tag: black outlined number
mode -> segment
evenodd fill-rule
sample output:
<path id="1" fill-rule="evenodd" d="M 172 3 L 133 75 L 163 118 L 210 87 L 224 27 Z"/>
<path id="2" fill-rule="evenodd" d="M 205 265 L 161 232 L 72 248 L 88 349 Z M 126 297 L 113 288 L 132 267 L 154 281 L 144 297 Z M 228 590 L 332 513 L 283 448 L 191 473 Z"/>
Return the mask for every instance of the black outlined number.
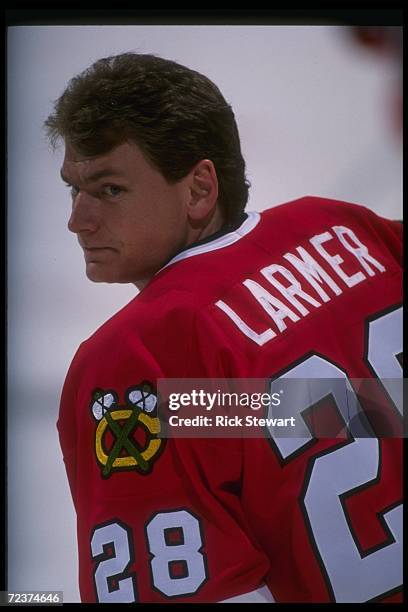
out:
<path id="1" fill-rule="evenodd" d="M 345 444 L 331 448 L 312 458 L 306 473 L 301 504 L 312 545 L 319 559 L 326 582 L 333 599 L 338 603 L 367 602 L 398 590 L 402 584 L 402 504 L 396 503 L 377 514 L 377 518 L 381 523 L 387 538 L 382 544 L 364 553 L 360 549 L 357 539 L 349 522 L 343 503 L 346 498 L 377 483 L 381 475 L 381 449 L 379 440 L 372 435 L 357 397 L 345 372 L 322 356 L 311 355 L 271 382 L 270 394 L 277 390 L 285 378 L 302 379 L 305 385 L 304 393 L 297 387 L 290 405 L 293 414 L 302 422 L 302 414 L 324 397 L 332 395 L 350 437 Z M 367 359 L 376 376 L 395 380 L 402 376 L 399 357 L 402 349 L 402 322 L 401 309 L 396 309 L 372 320 L 368 326 Z M 278 438 L 270 427 L 269 433 L 278 452 L 285 463 L 289 462 L 313 442 L 312 435 L 305 422 L 302 426 L 302 438 Z M 397 408 L 402 411 L 397 385 L 388 385 L 381 381 Z M 358 437 L 362 427 L 370 433 Z M 351 422 L 354 430 L 348 429 Z"/>
<path id="2" fill-rule="evenodd" d="M 180 510 L 157 513 L 149 522 L 146 527 L 147 546 L 151 555 L 151 569 L 153 588 L 167 597 L 193 595 L 207 579 L 206 558 L 202 551 L 203 543 L 199 520 L 188 510 Z M 96 564 L 94 572 L 94 580 L 98 603 L 132 603 L 138 601 L 135 574 L 128 571 L 135 559 L 133 551 L 133 540 L 130 528 L 116 520 L 96 527 L 91 538 L 91 555 Z"/>
<path id="3" fill-rule="evenodd" d="M 206 580 L 205 558 L 201 550 L 203 546 L 201 531 L 198 519 L 186 510 L 177 510 L 179 511 L 158 513 L 150 520 L 146 528 L 149 546 L 149 551 L 153 557 L 151 561 L 152 574 L 154 587 L 168 597 L 194 594 Z M 172 531 L 174 535 L 173 543 L 171 539 Z"/>
<path id="4" fill-rule="evenodd" d="M 136 601 L 135 574 L 129 574 L 128 570 L 134 559 L 131 549 L 131 533 L 128 527 L 118 521 L 114 521 L 95 528 L 91 540 L 91 552 L 93 560 L 97 563 L 94 573 L 94 580 L 97 594 L 97 598 L 100 603 L 131 603 Z"/>
<path id="5" fill-rule="evenodd" d="M 370 367 L 378 378 L 401 415 L 403 414 L 403 387 L 401 383 L 402 371 L 403 335 L 402 327 L 403 321 L 403 315 L 402 306 L 372 319 L 368 322 L 367 347 L 367 354 L 366 358 Z"/>

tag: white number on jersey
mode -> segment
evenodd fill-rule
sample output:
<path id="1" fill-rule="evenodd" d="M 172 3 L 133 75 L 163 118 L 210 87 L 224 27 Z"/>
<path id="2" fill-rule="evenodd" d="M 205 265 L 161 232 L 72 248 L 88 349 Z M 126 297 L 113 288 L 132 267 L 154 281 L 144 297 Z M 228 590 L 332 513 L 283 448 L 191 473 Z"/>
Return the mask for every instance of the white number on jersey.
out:
<path id="1" fill-rule="evenodd" d="M 341 499 L 376 483 L 380 475 L 381 463 L 379 441 L 373 436 L 356 437 L 360 428 L 370 429 L 347 375 L 338 367 L 320 356 L 312 355 L 271 383 L 271 394 L 280 387 L 284 378 L 295 378 L 304 380 L 304 392 L 296 383 L 291 401 L 286 398 L 285 403 L 289 403 L 293 414 L 301 419 L 303 411 L 327 395 L 332 394 L 346 427 L 351 421 L 355 438 L 340 448 L 330 449 L 323 454 L 312 459 L 307 474 L 302 501 L 311 538 L 336 602 L 364 602 L 378 597 L 401 586 L 402 582 L 402 504 L 397 505 L 379 516 L 388 535 L 386 543 L 365 555 L 360 552 L 349 524 Z M 402 351 L 402 309 L 399 308 L 378 318 L 368 325 L 368 360 L 378 376 L 401 377 L 403 372 L 396 356 Z M 282 458 L 288 461 L 313 439 L 305 423 L 301 438 L 279 438 L 271 427 L 269 432 Z M 400 397 L 396 389 L 402 388 L 395 384 L 385 388 L 399 408 Z M 342 379 L 343 384 L 337 386 L 336 379 Z"/>
<path id="2" fill-rule="evenodd" d="M 164 595 L 168 597 L 194 594 L 207 579 L 205 557 L 201 550 L 203 543 L 198 519 L 185 509 L 176 511 L 159 513 L 149 521 L 146 527 L 148 548 L 153 557 L 151 562 L 153 586 Z M 135 559 L 132 552 L 133 544 L 130 529 L 117 521 L 96 527 L 91 538 L 92 557 L 97 563 L 94 574 L 98 603 L 131 603 L 137 601 L 137 593 L 135 583 L 135 576 L 126 572 Z M 109 547 L 114 549 L 109 551 Z"/>

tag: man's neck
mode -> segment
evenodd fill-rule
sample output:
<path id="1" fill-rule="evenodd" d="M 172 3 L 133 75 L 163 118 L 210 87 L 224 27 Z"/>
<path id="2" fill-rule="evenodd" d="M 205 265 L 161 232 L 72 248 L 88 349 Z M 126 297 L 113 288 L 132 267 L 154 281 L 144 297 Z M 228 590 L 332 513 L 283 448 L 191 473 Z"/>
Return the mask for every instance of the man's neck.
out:
<path id="1" fill-rule="evenodd" d="M 186 248 L 195 243 L 206 238 L 219 231 L 222 227 L 224 223 L 224 217 L 218 205 L 213 214 L 209 220 L 207 224 L 195 228 L 190 224 L 187 230 L 187 237 L 184 248 Z"/>
<path id="2" fill-rule="evenodd" d="M 224 223 L 224 218 L 219 207 L 217 206 L 214 213 L 208 223 L 204 226 L 195 228 L 190 224 L 187 229 L 187 235 L 184 246 L 183 248 L 187 248 L 198 241 L 206 238 L 219 231 L 222 227 Z M 139 280 L 134 283 L 138 290 L 141 291 L 146 286 L 153 276 Z"/>

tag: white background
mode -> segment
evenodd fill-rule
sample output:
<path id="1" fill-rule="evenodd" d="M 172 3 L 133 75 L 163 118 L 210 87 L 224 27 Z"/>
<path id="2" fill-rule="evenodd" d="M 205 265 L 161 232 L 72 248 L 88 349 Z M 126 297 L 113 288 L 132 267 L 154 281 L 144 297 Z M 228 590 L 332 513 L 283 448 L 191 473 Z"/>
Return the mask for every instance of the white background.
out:
<path id="1" fill-rule="evenodd" d="M 306 194 L 332 197 L 364 204 L 384 216 L 402 219 L 402 196 L 401 141 L 393 125 L 390 111 L 401 68 L 389 58 L 380 57 L 352 44 L 346 27 L 312 26 L 44 26 L 20 27 L 8 29 L 8 466 L 9 590 L 48 589 L 63 590 L 65 601 L 78 601 L 75 519 L 55 428 L 61 386 L 70 361 L 79 343 L 136 294 L 135 287 L 91 283 L 85 277 L 82 251 L 66 228 L 70 205 L 69 194 L 58 177 L 63 153 L 51 154 L 41 126 L 70 78 L 101 57 L 131 50 L 160 55 L 180 62 L 207 75 L 218 85 L 235 112 L 251 187 L 249 210 L 260 210 Z"/>

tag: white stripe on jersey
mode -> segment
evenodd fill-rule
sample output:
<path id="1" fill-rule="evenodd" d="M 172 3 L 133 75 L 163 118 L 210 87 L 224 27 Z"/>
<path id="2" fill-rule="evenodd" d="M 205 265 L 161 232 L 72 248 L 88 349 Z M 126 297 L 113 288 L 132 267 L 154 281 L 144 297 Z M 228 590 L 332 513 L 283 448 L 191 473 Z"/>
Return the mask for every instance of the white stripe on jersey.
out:
<path id="1" fill-rule="evenodd" d="M 276 603 L 270 591 L 266 585 L 264 585 L 256 590 L 226 599 L 217 603 Z"/>
<path id="2" fill-rule="evenodd" d="M 240 227 L 235 230 L 224 235 L 214 240 L 183 251 L 170 260 L 167 264 L 158 270 L 156 274 L 170 265 L 183 259 L 197 255 L 226 247 L 236 242 L 253 230 L 260 220 L 260 213 L 251 211 L 253 212 L 247 212 L 247 217 Z"/>

